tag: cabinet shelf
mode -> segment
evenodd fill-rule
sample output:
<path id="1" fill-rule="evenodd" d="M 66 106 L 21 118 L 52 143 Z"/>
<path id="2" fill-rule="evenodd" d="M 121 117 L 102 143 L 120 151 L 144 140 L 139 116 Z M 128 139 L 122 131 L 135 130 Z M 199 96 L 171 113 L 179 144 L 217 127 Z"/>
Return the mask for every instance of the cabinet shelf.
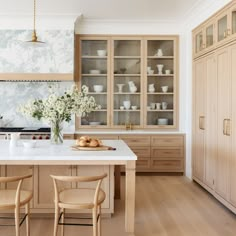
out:
<path id="1" fill-rule="evenodd" d="M 94 112 L 106 112 L 108 110 L 106 109 L 99 109 L 97 110 L 92 111 Z"/>
<path id="2" fill-rule="evenodd" d="M 151 59 L 174 59 L 174 56 L 160 56 L 162 57 L 158 56 L 160 57 L 156 56 L 149 56 L 146 58 Z"/>
<path id="3" fill-rule="evenodd" d="M 107 95 L 107 92 L 90 92 L 87 94 L 94 95 Z"/>
<path id="4" fill-rule="evenodd" d="M 153 93 L 147 92 L 147 95 L 172 95 L 175 93 L 171 92 L 165 92 L 167 93 L 161 92 L 155 92 Z"/>
<path id="5" fill-rule="evenodd" d="M 83 59 L 107 59 L 107 56 L 89 56 L 85 55 L 85 56 L 80 57 Z"/>
<path id="6" fill-rule="evenodd" d="M 175 110 L 171 109 L 161 110 L 154 109 L 152 110 L 146 110 L 149 112 L 172 112 Z"/>
<path id="7" fill-rule="evenodd" d="M 84 76 L 89 77 L 95 77 L 93 76 L 100 77 L 104 77 L 108 75 L 106 74 L 82 74 L 83 77 L 86 77 Z"/>
<path id="8" fill-rule="evenodd" d="M 114 56 L 114 59 L 141 59 L 141 56 Z"/>
<path id="9" fill-rule="evenodd" d="M 114 74 L 115 77 L 124 77 L 124 76 L 128 77 L 137 76 L 141 76 L 141 74 Z"/>
<path id="10" fill-rule="evenodd" d="M 172 77 L 175 75 L 173 74 L 149 74 L 146 76 L 151 77 Z"/>
<path id="11" fill-rule="evenodd" d="M 115 112 L 140 112 L 140 109 L 133 110 L 131 109 L 123 109 L 125 110 L 118 109 L 114 109 Z"/>
<path id="12" fill-rule="evenodd" d="M 120 92 L 116 92 L 112 94 L 117 95 L 127 95 L 125 94 L 130 95 L 139 95 L 142 93 L 138 92 L 134 93 L 129 92 L 125 92 L 119 93 Z"/>

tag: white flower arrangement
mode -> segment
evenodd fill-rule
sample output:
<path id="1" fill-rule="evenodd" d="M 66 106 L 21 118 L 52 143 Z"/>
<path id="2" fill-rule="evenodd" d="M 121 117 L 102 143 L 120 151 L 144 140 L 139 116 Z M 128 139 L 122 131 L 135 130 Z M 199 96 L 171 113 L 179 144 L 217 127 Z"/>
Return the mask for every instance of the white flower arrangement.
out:
<path id="1" fill-rule="evenodd" d="M 19 107 L 19 111 L 23 114 L 36 118 L 40 120 L 43 118 L 47 120 L 48 122 L 53 123 L 60 122 L 60 123 L 64 121 L 69 122 L 71 119 L 71 114 L 75 114 L 80 117 L 84 117 L 87 114 L 95 110 L 100 109 L 100 106 L 96 104 L 94 97 L 88 95 L 88 87 L 82 86 L 81 93 L 75 85 L 70 90 L 66 91 L 63 95 L 59 96 L 53 90 L 50 94 L 47 99 L 37 99 L 28 101 L 26 104 Z"/>

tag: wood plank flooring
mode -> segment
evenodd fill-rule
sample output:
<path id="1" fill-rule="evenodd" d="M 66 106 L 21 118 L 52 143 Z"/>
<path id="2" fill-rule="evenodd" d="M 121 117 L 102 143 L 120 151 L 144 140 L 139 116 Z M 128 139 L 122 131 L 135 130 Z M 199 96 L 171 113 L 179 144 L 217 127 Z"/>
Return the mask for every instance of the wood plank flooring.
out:
<path id="1" fill-rule="evenodd" d="M 236 216 L 228 210 L 197 184 L 182 176 L 137 176 L 136 181 L 136 209 L 135 232 L 135 236 L 236 236 Z M 122 199 L 115 202 L 115 214 L 110 218 L 102 218 L 102 236 L 128 236 L 124 231 L 124 177 L 122 177 L 122 190 L 121 188 Z M 31 236 L 52 236 L 53 228 L 53 218 L 32 218 L 31 223 Z M 92 231 L 91 227 L 85 227 L 67 226 L 65 229 L 65 236 L 92 236 Z M 9 236 L 14 235 L 14 227 L 0 227 L 0 236 Z M 21 226 L 21 235 L 25 235 L 25 226 Z"/>

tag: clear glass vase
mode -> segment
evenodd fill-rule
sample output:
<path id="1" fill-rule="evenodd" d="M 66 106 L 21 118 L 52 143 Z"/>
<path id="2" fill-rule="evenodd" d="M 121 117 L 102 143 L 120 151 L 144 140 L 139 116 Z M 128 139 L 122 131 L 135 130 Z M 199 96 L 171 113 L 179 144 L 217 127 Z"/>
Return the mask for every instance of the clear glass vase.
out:
<path id="1" fill-rule="evenodd" d="M 51 122 L 51 143 L 54 144 L 62 144 L 63 142 L 63 132 L 62 134 L 63 126 L 63 122 L 59 121 L 54 121 L 56 122 Z"/>

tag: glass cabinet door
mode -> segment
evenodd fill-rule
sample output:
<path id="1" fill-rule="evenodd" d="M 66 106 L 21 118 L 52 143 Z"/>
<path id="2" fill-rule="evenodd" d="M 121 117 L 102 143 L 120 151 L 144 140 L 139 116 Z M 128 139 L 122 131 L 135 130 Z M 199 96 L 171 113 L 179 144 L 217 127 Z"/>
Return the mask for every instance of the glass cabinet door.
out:
<path id="1" fill-rule="evenodd" d="M 214 41 L 214 26 L 215 25 L 211 24 L 210 25 L 206 27 L 205 36 L 206 34 L 205 38 L 206 36 L 206 48 L 208 48 L 213 45 Z"/>
<path id="2" fill-rule="evenodd" d="M 201 51 L 202 50 L 203 42 L 203 35 L 202 31 L 198 33 L 197 33 L 195 37 L 195 41 L 194 39 L 195 43 L 195 53 L 197 53 Z"/>
<path id="3" fill-rule="evenodd" d="M 236 4 L 233 5 L 235 6 L 231 7 L 230 12 L 230 20 L 231 26 L 229 28 L 231 29 L 231 33 L 232 35 L 236 33 Z"/>
<path id="4" fill-rule="evenodd" d="M 174 53 L 175 53 L 173 40 L 147 40 L 146 70 L 146 83 L 145 87 L 146 99 L 145 109 L 146 113 L 145 124 L 146 127 L 170 127 L 175 125 L 174 116 L 175 103 L 174 99 L 175 87 L 175 66 Z"/>
<path id="5" fill-rule="evenodd" d="M 226 38 L 227 36 L 228 31 L 227 30 L 227 24 L 228 26 L 227 19 L 228 21 L 227 16 L 227 14 L 223 16 L 217 20 L 217 33 L 218 31 L 217 38 L 218 42 Z"/>
<path id="6" fill-rule="evenodd" d="M 109 89 L 108 76 L 109 71 L 108 66 L 108 40 L 85 39 L 81 39 L 80 44 L 80 59 L 81 57 L 80 66 L 80 79 L 81 77 L 80 86 L 86 85 L 89 90 L 89 94 L 95 98 L 97 104 L 101 105 L 101 109 L 92 112 L 85 117 L 81 118 L 80 125 L 82 127 L 103 127 L 107 126 L 109 122 L 108 119 L 108 93 Z"/>
<path id="7" fill-rule="evenodd" d="M 112 99 L 112 111 L 113 109 L 112 121 L 113 127 L 127 126 L 127 128 L 136 127 L 140 127 L 141 123 L 141 112 L 142 108 L 141 99 L 142 90 L 141 81 L 141 71 L 142 67 L 141 58 L 141 39 L 115 39 L 111 42 L 113 43 L 112 49 L 113 49 L 112 59 L 113 71 L 112 78 L 113 76 L 112 91 L 113 94 Z"/>

